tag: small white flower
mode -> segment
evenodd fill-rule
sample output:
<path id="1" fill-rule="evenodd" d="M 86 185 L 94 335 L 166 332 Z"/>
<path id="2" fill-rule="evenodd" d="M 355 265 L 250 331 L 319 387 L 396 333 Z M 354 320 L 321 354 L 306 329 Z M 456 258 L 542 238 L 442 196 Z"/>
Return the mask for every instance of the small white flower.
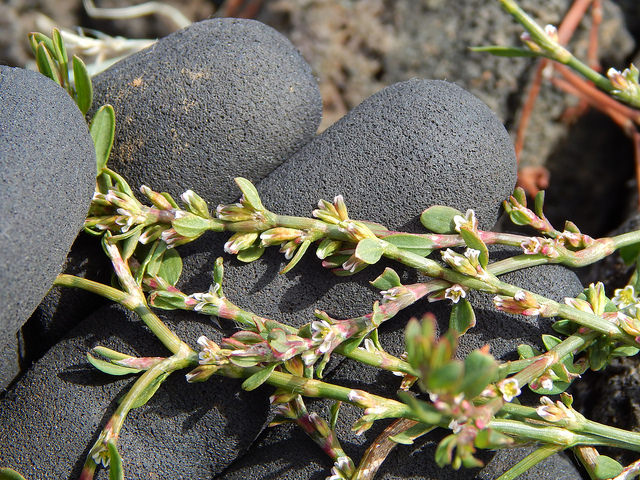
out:
<path id="1" fill-rule="evenodd" d="M 519 383 L 517 379 L 513 378 L 503 380 L 498 387 L 503 396 L 503 399 L 507 402 L 509 402 L 521 394 L 521 390 L 519 387 Z"/>
<path id="2" fill-rule="evenodd" d="M 530 237 L 523 241 L 520 245 L 526 255 L 531 255 L 541 253 L 542 245 L 539 238 L 535 237 Z"/>
<path id="3" fill-rule="evenodd" d="M 452 430 L 455 435 L 461 431 L 462 431 L 463 426 L 455 419 L 452 419 L 448 426 L 448 428 Z"/>
<path id="4" fill-rule="evenodd" d="M 458 303 L 459 300 L 466 297 L 466 290 L 460 284 L 455 284 L 445 290 L 444 297 L 450 299 L 454 303 Z"/>
<path id="5" fill-rule="evenodd" d="M 630 306 L 637 304 L 639 301 L 635 294 L 634 288 L 632 285 L 628 285 L 621 289 L 616 289 L 613 296 L 612 301 L 619 309 L 623 309 Z"/>
<path id="6" fill-rule="evenodd" d="M 474 210 L 468 209 L 464 216 L 460 215 L 456 215 L 453 219 L 455 225 L 455 229 L 458 233 L 462 227 L 466 227 L 473 231 L 476 231 L 478 226 L 478 222 L 476 218 Z"/>
<path id="7" fill-rule="evenodd" d="M 553 380 L 549 377 L 547 377 L 543 379 L 541 383 L 542 388 L 546 390 L 551 390 L 553 387 Z"/>
<path id="8" fill-rule="evenodd" d="M 362 390 L 358 390 L 353 389 L 349 391 L 348 397 L 349 401 L 350 401 L 354 403 L 363 403 L 367 401 L 367 397 Z"/>

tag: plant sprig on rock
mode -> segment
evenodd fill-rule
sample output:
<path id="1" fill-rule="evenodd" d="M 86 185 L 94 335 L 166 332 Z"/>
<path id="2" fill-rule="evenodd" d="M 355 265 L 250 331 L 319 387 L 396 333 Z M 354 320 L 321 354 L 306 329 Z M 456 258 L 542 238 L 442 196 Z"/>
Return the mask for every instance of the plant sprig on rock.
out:
<path id="1" fill-rule="evenodd" d="M 211 209 L 201 197 L 189 190 L 182 195 L 183 208 L 171 196 L 144 186 L 140 190 L 152 205 L 139 202 L 126 180 L 106 166 L 113 140 L 114 112 L 105 106 L 95 116 L 90 127 L 97 153 L 97 182 L 85 230 L 101 237 L 102 245 L 113 266 L 115 281 L 112 286 L 65 274 L 59 276 L 56 285 L 81 288 L 103 296 L 136 313 L 171 353 L 168 357 L 134 357 L 97 345 L 86 356 L 92 365 L 110 375 L 139 375 L 104 427 L 88 455 L 80 478 L 91 479 L 99 466 L 110 467 L 110 478 L 124 478 L 123 463 L 116 444 L 128 412 L 145 404 L 173 371 L 186 370 L 187 382 L 204 381 L 215 375 L 244 379 L 241 387 L 250 391 L 266 383 L 276 389 L 269 401 L 277 406 L 276 422 L 292 422 L 300 426 L 334 462 L 330 480 L 372 478 L 391 448 L 368 451 L 359 464 L 345 454 L 335 430 L 341 404 L 348 403 L 364 410 L 352 429 L 361 434 L 379 420 L 394 419 L 393 428 L 384 431 L 373 446 L 387 442 L 407 444 L 439 427 L 452 431 L 437 445 L 435 462 L 455 468 L 479 466 L 476 449 L 498 449 L 535 442 L 539 448 L 499 478 L 513 478 L 550 455 L 572 447 L 593 478 L 609 478 L 623 473 L 623 466 L 594 450 L 598 445 L 640 451 L 640 435 L 587 420 L 572 407 L 572 397 L 564 392 L 585 369 L 602 369 L 613 357 L 636 355 L 640 349 L 640 307 L 637 272 L 626 287 L 608 298 L 601 283 L 590 286 L 579 296 L 560 303 L 498 279 L 500 274 L 542 264 L 588 265 L 622 248 L 629 259 L 637 262 L 640 230 L 610 238 L 591 239 L 569 221 L 561 231 L 553 227 L 543 214 L 543 194 L 537 196 L 533 210 L 529 209 L 523 192 L 517 189 L 504 206 L 514 223 L 534 227 L 540 234 L 533 237 L 480 230 L 473 209 L 463 213 L 449 207 L 435 206 L 425 210 L 420 219 L 430 233 L 420 234 L 391 231 L 379 224 L 351 218 L 344 198 L 338 194 L 332 201 L 320 200 L 312 218 L 281 215 L 266 209 L 255 186 L 244 178 L 235 179 L 243 197 L 238 202 Z M 281 273 L 288 273 L 313 246 L 318 259 L 337 275 L 353 275 L 386 258 L 414 269 L 433 280 L 406 285 L 390 267 L 371 282 L 383 295 L 367 315 L 337 320 L 322 311 L 299 328 L 245 310 L 225 297 L 223 260 L 216 260 L 211 287 L 205 292 L 184 293 L 176 287 L 183 266 L 175 248 L 195 240 L 209 231 L 233 233 L 223 249 L 244 262 L 256 261 L 269 246 L 278 246 L 289 262 Z M 458 340 L 477 322 L 467 295 L 470 290 L 490 292 L 497 310 L 531 316 L 560 317 L 554 326 L 561 337 L 544 335 L 545 352 L 524 344 L 518 350 L 520 359 L 500 363 L 483 347 L 460 359 L 457 355 Z M 321 380 L 324 369 L 333 353 L 400 375 L 398 398 L 390 398 Z M 395 314 L 426 297 L 433 301 L 448 299 L 454 304 L 448 331 L 438 336 L 434 316 L 409 321 L 405 331 L 406 353 L 400 357 L 386 353 L 378 339 L 378 328 Z M 151 309 L 185 310 L 233 321 L 239 330 L 218 343 L 204 336 L 197 339 L 198 350 L 174 333 Z M 335 401 L 329 421 L 307 411 L 303 397 L 319 397 Z M 523 253 L 491 264 L 488 244 L 519 246 Z M 55 59 L 42 53 L 41 69 L 64 74 L 62 49 L 54 47 Z M 542 396 L 535 407 L 520 405 L 517 398 L 525 386 Z M 0 478 L 17 478 L 15 472 L 3 468 Z M 44 38 L 35 47 L 50 54 Z M 439 249 L 442 262 L 427 257 Z M 547 398 L 561 393 L 559 402 Z"/>

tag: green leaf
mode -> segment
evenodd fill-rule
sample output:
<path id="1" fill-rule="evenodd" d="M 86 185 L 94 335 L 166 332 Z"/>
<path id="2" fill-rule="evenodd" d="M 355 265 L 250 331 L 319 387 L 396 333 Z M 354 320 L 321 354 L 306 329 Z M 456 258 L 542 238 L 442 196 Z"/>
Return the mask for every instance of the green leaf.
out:
<path id="1" fill-rule="evenodd" d="M 163 279 L 172 285 L 175 285 L 179 279 L 182 271 L 183 263 L 179 253 L 176 249 L 170 249 L 165 251 L 159 268 L 156 275 Z"/>
<path id="2" fill-rule="evenodd" d="M 618 250 L 620 256 L 626 265 L 629 266 L 633 264 L 640 255 L 640 243 L 636 243 L 638 244 L 633 244 L 623 247 Z"/>
<path id="3" fill-rule="evenodd" d="M 124 480 L 124 475 L 121 457 L 113 440 L 109 440 L 107 443 L 108 452 L 109 456 L 109 480 Z"/>
<path id="4" fill-rule="evenodd" d="M 516 225 L 523 226 L 528 225 L 532 222 L 531 221 L 524 213 L 518 210 L 511 210 L 507 213 L 509 213 L 510 220 Z"/>
<path id="5" fill-rule="evenodd" d="M 169 376 L 171 372 L 164 372 L 154 378 L 150 384 L 146 386 L 144 390 L 138 396 L 134 401 L 131 408 L 138 408 L 146 404 L 153 396 L 167 377 Z"/>
<path id="6" fill-rule="evenodd" d="M 497 56 L 506 57 L 535 57 L 539 54 L 528 49 L 516 47 L 498 46 L 481 46 L 479 47 L 471 47 L 470 50 L 474 52 L 487 53 Z"/>
<path id="7" fill-rule="evenodd" d="M 131 231 L 133 233 L 124 239 L 120 245 L 122 249 L 121 255 L 123 260 L 127 261 L 133 254 L 138 246 L 138 241 L 141 235 L 143 229 L 138 227 L 142 227 L 140 224 L 139 226 Z"/>
<path id="8" fill-rule="evenodd" d="M 442 419 L 442 415 L 429 403 L 417 399 L 414 395 L 409 392 L 400 390 L 397 393 L 398 398 L 404 403 L 409 406 L 418 419 L 423 423 L 433 425 L 437 425 Z"/>
<path id="9" fill-rule="evenodd" d="M 374 264 L 380 260 L 384 251 L 383 247 L 378 239 L 370 238 L 366 238 L 359 241 L 355 250 L 355 257 L 368 264 Z"/>
<path id="10" fill-rule="evenodd" d="M 343 242 L 327 238 L 323 239 L 317 247 L 316 254 L 317 257 L 322 260 L 333 254 L 341 248 Z"/>
<path id="11" fill-rule="evenodd" d="M 88 351 L 87 356 L 88 361 L 96 368 L 101 371 L 108 374 L 118 376 L 132 374 L 141 372 L 141 370 L 135 368 L 120 366 L 98 358 Z"/>
<path id="12" fill-rule="evenodd" d="M 518 345 L 517 350 L 520 359 L 524 359 L 531 358 L 535 356 L 539 355 L 543 353 L 538 350 L 527 344 L 522 344 Z"/>
<path id="13" fill-rule="evenodd" d="M 330 408 L 330 416 L 329 425 L 331 430 L 335 430 L 341 405 L 342 405 L 342 401 L 335 401 Z"/>
<path id="14" fill-rule="evenodd" d="M 482 449 L 497 449 L 509 445 L 513 443 L 513 439 L 506 435 L 496 431 L 490 428 L 486 428 L 478 432 L 474 441 L 475 446 Z"/>
<path id="15" fill-rule="evenodd" d="M 126 359 L 133 358 L 132 356 L 101 346 L 97 346 L 92 349 L 92 351 L 109 360 L 122 360 Z"/>
<path id="16" fill-rule="evenodd" d="M 464 371 L 462 362 L 457 360 L 453 360 L 439 367 L 435 368 L 431 371 L 426 379 L 425 386 L 426 384 L 428 390 L 435 392 L 444 390 L 449 391 L 453 390 L 457 386 L 458 382 L 462 379 Z"/>
<path id="17" fill-rule="evenodd" d="M 66 84 L 68 81 L 68 57 L 67 53 L 60 31 L 55 27 L 52 32 L 52 41 L 57 62 L 60 66 L 63 82 Z"/>
<path id="18" fill-rule="evenodd" d="M 417 235 L 401 233 L 402 234 L 394 234 L 384 237 L 383 240 L 388 242 L 403 250 L 425 257 L 431 253 L 435 245 L 433 241 L 425 237 Z"/>
<path id="19" fill-rule="evenodd" d="M 597 479 L 608 479 L 616 477 L 622 473 L 623 469 L 622 465 L 612 458 L 605 455 L 599 455 L 596 460 L 595 474 Z"/>
<path id="20" fill-rule="evenodd" d="M 247 263 L 249 263 L 258 259 L 261 257 L 265 250 L 265 248 L 259 245 L 255 245 L 239 252 L 236 257 L 240 261 Z"/>
<path id="21" fill-rule="evenodd" d="M 390 440 L 396 443 L 409 445 L 414 443 L 415 439 L 430 432 L 436 428 L 435 426 L 429 425 L 422 423 L 418 423 L 401 433 L 393 436 L 388 437 Z"/>
<path id="22" fill-rule="evenodd" d="M 260 199 L 259 194 L 254 185 L 248 180 L 244 178 L 240 177 L 236 177 L 234 180 L 240 189 L 243 195 L 245 200 L 253 209 L 257 211 L 261 211 L 265 210 L 265 209 Z"/>
<path id="23" fill-rule="evenodd" d="M 399 276 L 392 268 L 386 267 L 382 274 L 375 279 L 374 281 L 370 282 L 372 286 L 380 290 L 388 290 L 394 287 L 400 286 L 402 285 L 401 280 Z"/>
<path id="24" fill-rule="evenodd" d="M 543 334 L 542 339 L 543 343 L 547 349 L 548 350 L 550 350 L 562 342 L 563 341 L 559 338 L 552 335 L 547 334 Z"/>
<path id="25" fill-rule="evenodd" d="M 96 112 L 90 124 L 90 133 L 95 146 L 96 155 L 97 173 L 101 173 L 106 166 L 113 144 L 115 132 L 115 114 L 112 105 L 104 105 Z"/>
<path id="26" fill-rule="evenodd" d="M 36 62 L 39 72 L 48 77 L 54 81 L 59 85 L 61 85 L 60 80 L 58 73 L 57 67 L 44 43 L 45 42 L 40 42 L 36 49 Z"/>
<path id="27" fill-rule="evenodd" d="M 552 323 L 552 329 L 561 334 L 568 336 L 572 335 L 577 329 L 577 325 L 573 322 L 567 319 L 562 319 Z"/>
<path id="28" fill-rule="evenodd" d="M 302 258 L 306 252 L 311 242 L 310 240 L 304 240 L 298 248 L 292 259 L 284 269 L 280 271 L 280 274 L 284 274 L 288 273 L 292 269 L 293 269 Z"/>
<path id="29" fill-rule="evenodd" d="M 436 205 L 429 208 L 422 212 L 420 219 L 423 226 L 428 230 L 437 233 L 443 234 L 456 233 L 453 218 L 459 215 L 463 215 L 460 211 L 452 207 Z"/>
<path id="30" fill-rule="evenodd" d="M 0 480 L 26 480 L 24 477 L 14 470 L 10 468 L 0 468 Z"/>
<path id="31" fill-rule="evenodd" d="M 72 58 L 72 65 L 74 77 L 74 85 L 76 93 L 76 103 L 81 111 L 85 116 L 89 110 L 93 101 L 93 90 L 90 76 L 84 63 L 78 56 L 74 55 Z"/>
<path id="32" fill-rule="evenodd" d="M 165 310 L 169 310 L 184 309 L 185 304 L 184 301 L 184 296 L 180 294 L 172 292 L 159 290 L 152 293 L 149 297 L 149 302 L 151 306 L 161 309 Z"/>
<path id="33" fill-rule="evenodd" d="M 484 353 L 479 350 L 474 350 L 464 359 L 464 375 L 462 383 L 460 387 L 460 391 L 464 392 L 466 398 L 471 399 L 479 395 L 485 388 L 488 384 L 496 380 L 498 369 L 497 361 L 489 354 Z"/>
<path id="34" fill-rule="evenodd" d="M 51 39 L 46 35 L 39 32 L 34 32 L 29 35 L 29 39 L 35 56 L 37 47 L 41 43 L 43 43 L 47 49 L 51 53 L 49 54 L 54 54 L 55 48 Z"/>
<path id="35" fill-rule="evenodd" d="M 257 388 L 265 382 L 270 376 L 274 370 L 279 364 L 275 363 L 264 368 L 253 374 L 249 377 L 242 383 L 242 387 L 244 390 L 251 391 Z"/>
<path id="36" fill-rule="evenodd" d="M 449 325 L 449 329 L 455 332 L 459 337 L 465 333 L 476 324 L 476 317 L 470 302 L 465 299 L 461 299 L 453 305 L 450 316 Z"/>
<path id="37" fill-rule="evenodd" d="M 611 352 L 611 356 L 616 357 L 620 357 L 635 356 L 639 351 L 640 353 L 640 349 L 632 346 L 621 346 L 616 348 Z"/>
<path id="38" fill-rule="evenodd" d="M 526 193 L 522 187 L 516 187 L 512 195 L 518 203 L 524 207 L 528 206 L 527 205 Z"/>
<path id="39" fill-rule="evenodd" d="M 209 229 L 210 224 L 210 220 L 198 216 L 191 213 L 185 212 L 184 216 L 177 218 L 172 221 L 172 225 L 178 234 L 188 238 L 197 237 Z"/>
<path id="40" fill-rule="evenodd" d="M 480 253 L 478 259 L 480 265 L 483 269 L 487 267 L 489 256 L 488 250 L 486 245 L 479 236 L 477 232 L 471 230 L 467 227 L 460 227 L 460 233 L 467 246 L 472 249 L 478 250 Z"/>

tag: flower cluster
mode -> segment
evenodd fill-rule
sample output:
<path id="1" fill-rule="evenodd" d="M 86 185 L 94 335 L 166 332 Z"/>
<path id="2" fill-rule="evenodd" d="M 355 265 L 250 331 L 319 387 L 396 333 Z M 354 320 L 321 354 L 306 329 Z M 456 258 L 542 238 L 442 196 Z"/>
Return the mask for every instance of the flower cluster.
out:
<path id="1" fill-rule="evenodd" d="M 540 304 L 532 294 L 526 291 L 520 290 L 513 297 L 498 295 L 493 298 L 494 304 L 498 310 L 513 314 L 519 314 L 529 316 L 544 315 L 545 311 L 544 306 Z"/>

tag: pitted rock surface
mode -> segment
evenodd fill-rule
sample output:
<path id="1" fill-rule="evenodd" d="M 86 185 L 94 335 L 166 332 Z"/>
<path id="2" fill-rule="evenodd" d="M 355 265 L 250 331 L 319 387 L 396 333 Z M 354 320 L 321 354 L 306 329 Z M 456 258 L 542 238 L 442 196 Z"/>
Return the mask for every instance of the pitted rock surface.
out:
<path id="1" fill-rule="evenodd" d="M 110 165 L 127 179 L 134 189 L 145 183 L 157 191 L 167 191 L 176 197 L 190 188 L 210 202 L 230 201 L 237 197 L 231 180 L 237 175 L 257 181 L 290 156 L 315 134 L 321 117 L 321 101 L 318 88 L 309 66 L 286 38 L 272 28 L 253 20 L 219 18 L 199 22 L 162 39 L 150 47 L 117 63 L 94 78 L 95 104 L 112 103 L 116 114 L 116 137 Z"/>
<path id="2" fill-rule="evenodd" d="M 92 140 L 82 114 L 68 94 L 53 81 L 38 73 L 17 68 L 0 66 L 0 89 L 2 96 L 0 103 L 0 168 L 3 173 L 0 179 L 0 283 L 0 331 L 12 335 L 25 322 L 49 289 L 63 265 L 71 244 L 83 225 L 94 188 L 95 170 L 95 154 Z"/>

